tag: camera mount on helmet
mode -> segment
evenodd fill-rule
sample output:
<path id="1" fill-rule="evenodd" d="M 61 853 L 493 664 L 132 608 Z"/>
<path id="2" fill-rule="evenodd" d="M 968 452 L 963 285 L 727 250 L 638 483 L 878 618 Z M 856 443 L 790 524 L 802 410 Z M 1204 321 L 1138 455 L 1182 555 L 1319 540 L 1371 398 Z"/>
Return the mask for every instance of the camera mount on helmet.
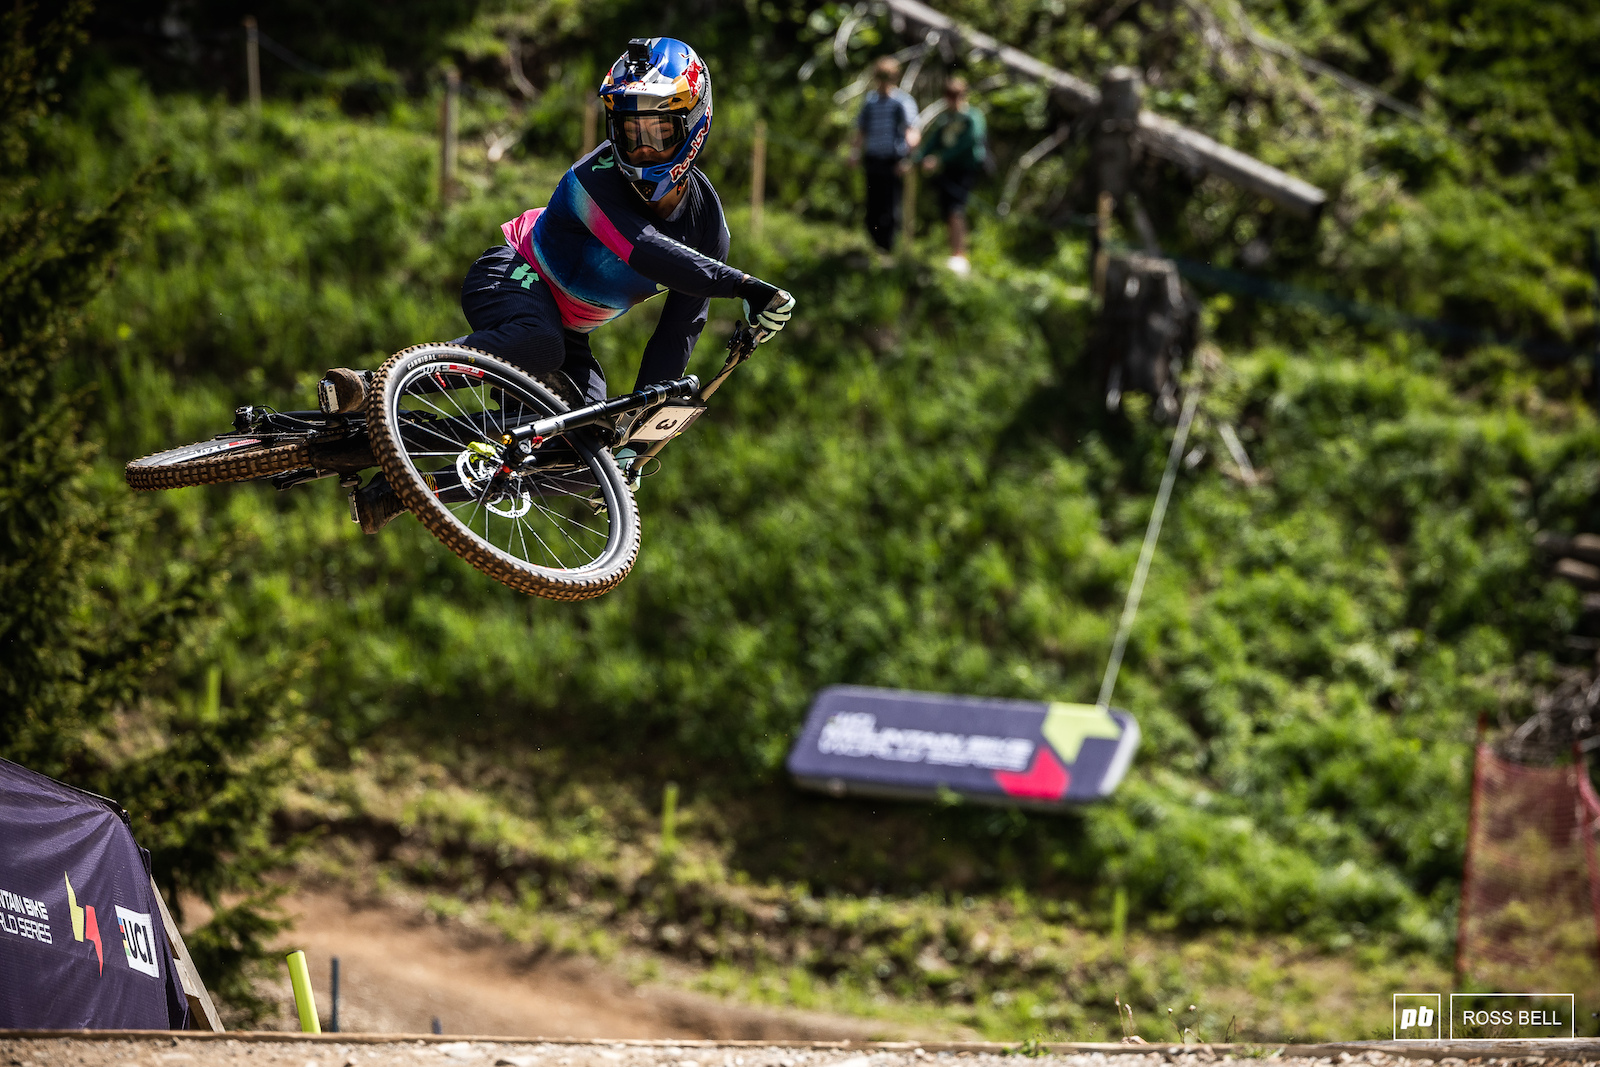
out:
<path id="1" fill-rule="evenodd" d="M 629 41 L 627 52 L 627 60 L 630 73 L 636 76 L 642 76 L 649 67 L 651 50 L 649 39 L 641 38 L 636 38 Z"/>

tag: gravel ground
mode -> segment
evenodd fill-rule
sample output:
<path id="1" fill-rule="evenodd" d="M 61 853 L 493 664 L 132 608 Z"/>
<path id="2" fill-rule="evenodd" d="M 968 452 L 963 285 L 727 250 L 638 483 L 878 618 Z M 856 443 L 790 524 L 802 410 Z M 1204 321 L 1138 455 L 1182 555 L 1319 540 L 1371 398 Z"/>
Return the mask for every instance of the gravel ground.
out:
<path id="1" fill-rule="evenodd" d="M 882 1046 L 847 1047 L 788 1044 L 665 1042 L 540 1042 L 449 1040 L 349 1040 L 326 1034 L 319 1040 L 244 1037 L 190 1038 L 158 1036 L 136 1038 L 0 1037 L 0 1067 L 385 1067 L 1021 1067 L 1022 1062 L 1041 1067 L 1193 1067 L 1271 1059 L 1274 1067 L 1407 1067 L 1409 1059 L 1368 1047 L 1354 1053 L 1315 1046 L 1226 1050 L 1162 1047 L 1126 1052 L 1057 1052 L 1023 1058 L 999 1048 Z M 1462 1058 L 1441 1047 L 1405 1049 L 1445 1067 L 1500 1065 L 1507 1067 L 1555 1067 L 1600 1057 L 1600 1046 L 1566 1044 L 1536 1048 L 1526 1042 L 1511 1056 Z"/>

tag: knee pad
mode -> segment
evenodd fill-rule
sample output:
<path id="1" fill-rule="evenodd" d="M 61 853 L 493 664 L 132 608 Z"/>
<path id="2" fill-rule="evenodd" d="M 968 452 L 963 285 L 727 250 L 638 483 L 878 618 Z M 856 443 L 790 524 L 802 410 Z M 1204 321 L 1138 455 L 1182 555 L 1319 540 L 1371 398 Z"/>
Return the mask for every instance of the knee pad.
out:
<path id="1" fill-rule="evenodd" d="M 502 328 L 503 340 L 495 354 L 527 372 L 537 374 L 555 370 L 561 367 L 566 355 L 563 335 L 559 328 L 552 330 L 542 326 L 523 326 L 517 323 L 511 323 Z"/>

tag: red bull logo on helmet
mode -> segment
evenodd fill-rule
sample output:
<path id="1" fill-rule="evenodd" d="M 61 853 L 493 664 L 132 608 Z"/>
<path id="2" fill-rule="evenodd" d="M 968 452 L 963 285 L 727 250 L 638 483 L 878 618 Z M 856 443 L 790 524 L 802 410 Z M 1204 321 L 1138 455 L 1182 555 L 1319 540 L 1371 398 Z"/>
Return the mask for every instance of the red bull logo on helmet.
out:
<path id="1" fill-rule="evenodd" d="M 685 157 L 672 167 L 669 173 L 669 182 L 676 183 L 687 172 L 705 139 L 710 124 L 702 124 L 691 143 L 690 148 Z M 707 114 L 709 118 L 709 107 Z"/>

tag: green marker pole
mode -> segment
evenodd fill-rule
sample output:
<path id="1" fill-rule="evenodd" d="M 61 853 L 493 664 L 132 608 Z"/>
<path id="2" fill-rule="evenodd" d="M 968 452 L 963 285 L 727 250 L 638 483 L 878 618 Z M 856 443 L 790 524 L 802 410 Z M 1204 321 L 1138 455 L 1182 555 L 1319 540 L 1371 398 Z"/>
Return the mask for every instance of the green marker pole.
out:
<path id="1" fill-rule="evenodd" d="M 309 1033 L 322 1033 L 315 1005 L 305 953 L 299 949 L 286 956 L 290 974 L 292 987 L 302 1032 Z"/>
<path id="2" fill-rule="evenodd" d="M 1128 898 L 1126 888 L 1118 885 L 1114 892 L 1112 907 L 1112 930 L 1111 937 L 1113 950 L 1119 958 L 1125 955 L 1126 928 L 1128 915 Z"/>

